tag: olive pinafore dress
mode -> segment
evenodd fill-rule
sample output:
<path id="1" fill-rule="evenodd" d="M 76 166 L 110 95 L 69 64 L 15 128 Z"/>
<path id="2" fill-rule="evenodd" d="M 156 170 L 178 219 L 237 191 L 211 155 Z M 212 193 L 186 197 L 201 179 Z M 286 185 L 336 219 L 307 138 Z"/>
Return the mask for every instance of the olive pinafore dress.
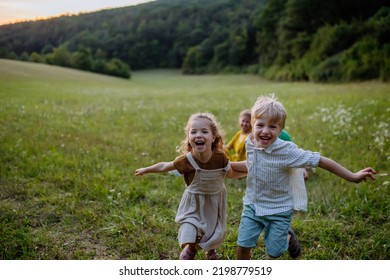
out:
<path id="1" fill-rule="evenodd" d="M 226 196 L 226 190 L 224 184 L 224 180 L 227 171 L 230 167 L 230 162 L 223 168 L 211 170 L 201 169 L 195 161 L 189 151 L 187 158 L 196 171 L 194 178 L 190 185 L 185 188 L 177 213 L 175 221 L 180 224 L 180 228 L 178 236 L 179 242 L 181 246 L 190 243 L 197 243 L 198 246 L 207 251 L 218 248 L 224 241 L 226 232 L 226 209 L 227 205 Z"/>

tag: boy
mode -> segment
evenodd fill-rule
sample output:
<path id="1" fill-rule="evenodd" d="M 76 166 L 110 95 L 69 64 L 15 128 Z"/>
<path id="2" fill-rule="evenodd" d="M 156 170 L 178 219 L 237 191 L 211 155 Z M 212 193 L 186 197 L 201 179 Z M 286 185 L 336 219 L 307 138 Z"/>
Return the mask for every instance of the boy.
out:
<path id="1" fill-rule="evenodd" d="M 260 234 L 264 229 L 265 235 L 264 240 L 268 256 L 272 258 L 277 258 L 288 249 L 292 258 L 297 258 L 300 252 L 299 243 L 290 225 L 293 212 L 293 201 L 290 187 L 288 181 L 289 168 L 312 167 L 320 167 L 346 180 L 357 183 L 368 178 L 374 179 L 375 170 L 368 167 L 356 173 L 352 172 L 333 160 L 322 156 L 317 152 L 306 151 L 298 148 L 296 144 L 278 139 L 279 135 L 285 126 L 286 112 L 283 105 L 276 98 L 273 94 L 259 97 L 253 107 L 251 120 L 253 131 L 246 141 L 247 160 L 235 163 L 231 163 L 234 170 L 248 172 L 247 180 L 246 193 L 243 200 L 244 204 L 239 229 L 238 238 L 237 259 L 251 259 L 251 248 L 255 247 Z"/>

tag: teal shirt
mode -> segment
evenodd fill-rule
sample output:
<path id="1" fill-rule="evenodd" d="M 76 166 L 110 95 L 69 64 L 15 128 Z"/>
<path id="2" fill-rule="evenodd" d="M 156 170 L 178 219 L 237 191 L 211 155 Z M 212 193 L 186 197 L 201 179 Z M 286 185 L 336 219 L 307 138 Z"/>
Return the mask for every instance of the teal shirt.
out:
<path id="1" fill-rule="evenodd" d="M 290 141 L 291 143 L 292 139 L 291 136 L 284 130 L 282 130 L 281 134 L 280 132 L 279 138 L 285 141 Z"/>

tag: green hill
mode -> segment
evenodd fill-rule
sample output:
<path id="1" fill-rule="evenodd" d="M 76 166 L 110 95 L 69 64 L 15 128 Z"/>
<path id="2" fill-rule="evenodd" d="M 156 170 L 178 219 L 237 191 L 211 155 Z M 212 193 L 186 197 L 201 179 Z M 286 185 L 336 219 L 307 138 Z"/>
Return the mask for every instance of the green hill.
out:
<path id="1" fill-rule="evenodd" d="M 118 82 L 118 78 L 112 77 L 105 75 L 87 72 L 75 69 L 67 68 L 58 66 L 19 61 L 4 59 L 0 59 L 0 73 L 1 79 L 35 79 L 65 81 L 81 81 L 96 82 L 105 81 Z"/>
<path id="2" fill-rule="evenodd" d="M 366 1 L 362 0 L 345 1 L 335 0 L 200 0 L 158 0 L 150 3 L 71 16 L 65 16 L 44 20 L 0 26 L 0 57 L 52 64 L 127 78 L 131 77 L 131 70 L 163 68 L 177 68 L 188 74 L 221 73 L 252 73 L 278 80 L 306 80 L 323 82 L 367 80 L 377 79 L 390 80 L 390 6 L 387 0 Z"/>

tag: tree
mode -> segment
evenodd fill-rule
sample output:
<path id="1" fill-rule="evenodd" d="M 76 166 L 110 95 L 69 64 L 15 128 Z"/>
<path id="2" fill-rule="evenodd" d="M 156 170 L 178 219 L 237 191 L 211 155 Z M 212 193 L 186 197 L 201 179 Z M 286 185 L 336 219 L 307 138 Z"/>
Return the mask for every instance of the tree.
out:
<path id="1" fill-rule="evenodd" d="M 63 47 L 58 47 L 60 48 L 54 48 L 53 52 L 48 54 L 47 53 L 46 60 L 49 65 L 50 64 L 67 67 L 70 67 L 71 65 L 71 56 L 67 49 Z"/>
<path id="2" fill-rule="evenodd" d="M 89 48 L 81 47 L 80 47 L 78 51 L 74 52 L 72 55 L 72 67 L 82 70 L 84 70 L 89 71 L 93 69 L 93 59 L 91 54 L 91 50 Z"/>
<path id="3" fill-rule="evenodd" d="M 109 75 L 125 78 L 129 78 L 131 77 L 130 70 L 129 66 L 125 63 L 118 59 L 116 59 L 114 58 L 105 64 L 105 73 Z"/>
<path id="4" fill-rule="evenodd" d="M 45 57 L 42 55 L 36 52 L 33 52 L 30 56 L 30 60 L 31 62 L 40 63 L 44 63 L 45 61 Z"/>

